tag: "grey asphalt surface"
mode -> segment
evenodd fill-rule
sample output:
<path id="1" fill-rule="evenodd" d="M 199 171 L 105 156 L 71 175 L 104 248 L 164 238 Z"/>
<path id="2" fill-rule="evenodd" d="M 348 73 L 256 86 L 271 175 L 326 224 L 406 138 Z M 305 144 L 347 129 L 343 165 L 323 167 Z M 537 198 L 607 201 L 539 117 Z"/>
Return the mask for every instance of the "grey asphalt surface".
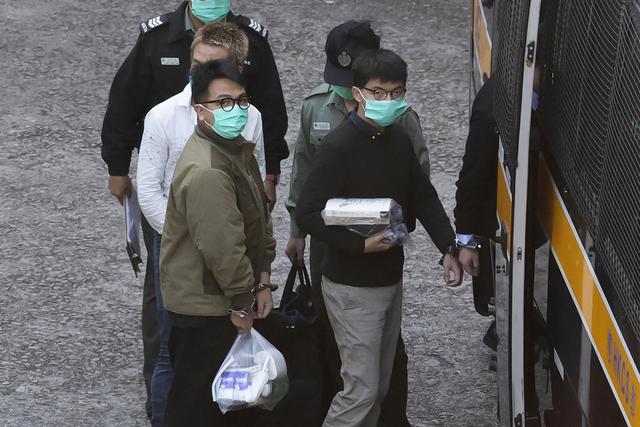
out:
<path id="1" fill-rule="evenodd" d="M 135 279 L 123 248 L 122 209 L 106 191 L 107 170 L 100 157 L 100 129 L 112 77 L 136 40 L 139 22 L 176 8 L 178 1 L 113 0 L 109 2 L 66 0 L 52 2 L 0 0 L 0 47 L 3 59 L 0 75 L 0 265 L 0 426 L 145 426 L 140 320 L 142 278 Z M 302 96 L 322 80 L 324 38 L 329 29 L 347 19 L 371 19 L 383 39 L 383 46 L 398 51 L 410 65 L 408 99 L 421 117 L 432 160 L 432 177 L 448 213 L 452 213 L 456 178 L 464 146 L 468 110 L 469 2 L 465 0 L 401 0 L 397 1 L 311 0 L 233 0 L 233 9 L 264 23 L 271 31 L 270 41 L 279 67 L 290 119 L 288 142 L 295 141 Z M 414 247 L 406 256 L 403 330 L 409 356 L 410 392 L 408 413 L 415 426 L 494 426 L 496 412 L 494 374 L 488 370 L 490 352 L 480 341 L 489 321 L 474 313 L 470 286 L 454 291 L 443 287 L 437 252 L 422 229 L 413 235 Z M 282 253 L 288 237 L 288 216 L 282 202 L 287 192 L 290 159 L 283 163 L 283 181 L 279 188 L 280 201 L 273 215 L 280 255 L 274 267 L 274 281 L 284 280 L 288 262 Z"/>

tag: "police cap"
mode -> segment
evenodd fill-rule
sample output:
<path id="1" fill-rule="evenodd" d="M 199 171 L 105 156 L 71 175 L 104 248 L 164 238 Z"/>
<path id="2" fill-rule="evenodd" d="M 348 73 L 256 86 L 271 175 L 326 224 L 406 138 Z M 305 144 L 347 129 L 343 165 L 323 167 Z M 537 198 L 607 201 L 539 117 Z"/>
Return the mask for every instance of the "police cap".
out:
<path id="1" fill-rule="evenodd" d="M 325 82 L 337 86 L 351 87 L 353 85 L 352 64 L 358 55 L 367 50 L 380 48 L 380 37 L 375 34 L 372 29 L 369 21 L 358 21 L 350 20 L 332 29 L 328 34 L 325 46 L 325 52 L 327 58 L 324 73 Z"/>

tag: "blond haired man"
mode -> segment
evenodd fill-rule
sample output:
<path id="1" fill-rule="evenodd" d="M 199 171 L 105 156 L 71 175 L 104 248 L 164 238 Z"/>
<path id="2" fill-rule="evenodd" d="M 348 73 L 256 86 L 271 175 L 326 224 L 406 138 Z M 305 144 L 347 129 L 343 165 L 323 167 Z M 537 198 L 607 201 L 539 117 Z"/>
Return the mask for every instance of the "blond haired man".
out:
<path id="1" fill-rule="evenodd" d="M 168 346 L 170 322 L 161 296 L 159 278 L 159 259 L 160 245 L 170 187 L 177 161 L 182 152 L 186 142 L 192 134 L 197 123 L 197 115 L 192 106 L 191 84 L 187 84 L 182 92 L 155 106 L 146 116 L 138 160 L 137 179 L 139 203 L 144 214 L 154 231 L 153 255 L 155 291 L 160 337 L 160 348 L 151 383 L 152 426 L 162 425 L 167 394 L 173 378 Z M 211 60 L 222 59 L 230 60 L 237 64 L 238 68 L 242 69 L 249 50 L 249 42 L 245 33 L 236 24 L 221 22 L 206 25 L 196 32 L 191 47 L 191 63 L 193 67 Z M 255 144 L 255 153 L 263 181 L 266 175 L 261 114 L 252 104 L 248 110 L 248 122 L 242 134 L 245 139 Z"/>

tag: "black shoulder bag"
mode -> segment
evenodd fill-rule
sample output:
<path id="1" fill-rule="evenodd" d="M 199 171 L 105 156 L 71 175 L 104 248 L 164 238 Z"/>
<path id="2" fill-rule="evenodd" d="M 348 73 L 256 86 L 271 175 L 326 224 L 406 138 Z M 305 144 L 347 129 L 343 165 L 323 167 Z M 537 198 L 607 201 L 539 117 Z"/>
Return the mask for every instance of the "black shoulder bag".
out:
<path id="1" fill-rule="evenodd" d="M 289 273 L 280 303 L 266 319 L 255 322 L 254 327 L 282 352 L 286 361 L 290 387 L 289 393 L 274 409 L 267 424 L 280 427 L 321 426 L 323 418 L 321 406 L 322 382 L 322 366 L 319 335 L 319 322 L 316 322 L 317 314 L 312 302 L 312 288 L 306 267 L 293 264 Z"/>

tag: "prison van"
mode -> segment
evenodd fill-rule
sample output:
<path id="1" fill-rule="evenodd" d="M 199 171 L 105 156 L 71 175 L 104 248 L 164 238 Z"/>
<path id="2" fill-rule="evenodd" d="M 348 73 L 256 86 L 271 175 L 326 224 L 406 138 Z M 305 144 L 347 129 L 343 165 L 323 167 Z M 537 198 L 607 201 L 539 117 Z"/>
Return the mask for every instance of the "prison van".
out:
<path id="1" fill-rule="evenodd" d="M 489 77 L 495 80 L 493 107 L 500 140 L 497 164 L 497 198 L 496 211 L 499 227 L 491 244 L 493 276 L 492 290 L 498 340 L 497 355 L 498 414 L 501 426 L 640 426 L 640 149 L 640 0 L 472 0 L 471 99 Z"/>

